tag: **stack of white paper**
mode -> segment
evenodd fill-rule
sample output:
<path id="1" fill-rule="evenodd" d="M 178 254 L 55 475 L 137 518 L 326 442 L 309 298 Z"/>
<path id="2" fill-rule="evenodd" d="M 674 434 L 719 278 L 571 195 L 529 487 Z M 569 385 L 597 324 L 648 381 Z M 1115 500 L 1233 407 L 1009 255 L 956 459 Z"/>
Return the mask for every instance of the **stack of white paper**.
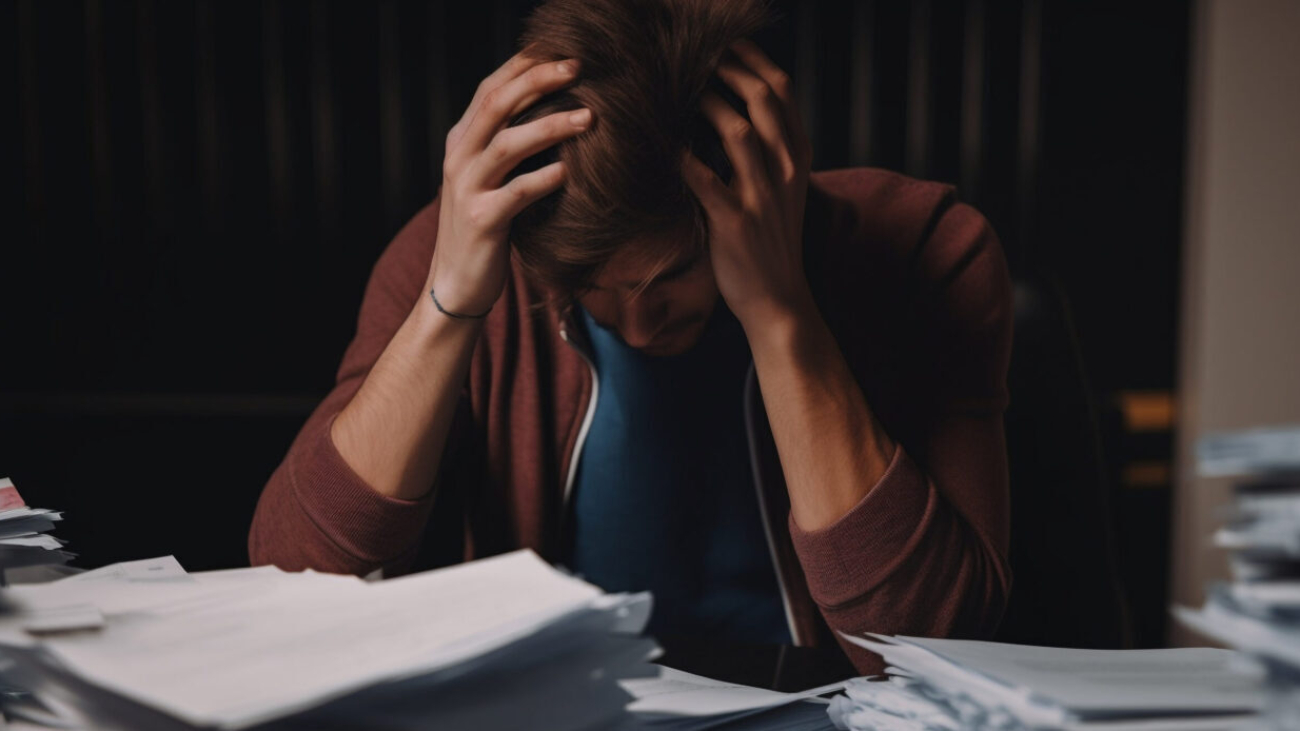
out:
<path id="1" fill-rule="evenodd" d="M 0 584 L 3 584 L 4 570 L 38 566 L 66 564 L 74 555 L 63 550 L 64 542 L 49 534 L 55 522 L 62 519 L 61 513 L 45 509 L 28 507 L 10 478 L 0 478 Z"/>
<path id="2" fill-rule="evenodd" d="M 187 575 L 171 558 L 117 565 L 48 584 L 14 587 L 4 593 L 15 611 L 0 621 L 0 681 L 27 692 L 0 694 L 7 716 L 77 728 L 115 729 L 258 728 L 483 729 L 525 727 L 555 729 L 608 727 L 624 722 L 631 697 L 616 681 L 654 673 L 647 660 L 656 649 L 652 641 L 637 636 L 649 615 L 649 595 L 606 595 L 590 585 L 556 571 L 531 552 L 522 551 L 444 569 L 377 582 L 311 572 L 287 573 L 268 567 Z"/>
<path id="3" fill-rule="evenodd" d="M 1214 535 L 1216 545 L 1231 552 L 1233 583 L 1217 583 L 1209 587 L 1207 599 L 1202 609 L 1175 608 L 1176 616 L 1195 630 L 1252 654 L 1269 668 L 1272 693 L 1267 714 L 1275 728 L 1300 728 L 1300 426 L 1287 429 L 1258 429 L 1209 437 L 1197 446 L 1201 475 L 1237 477 L 1233 504 L 1225 511 L 1226 522 Z"/>
<path id="4" fill-rule="evenodd" d="M 1155 650 L 1085 650 L 1015 645 L 988 642 L 871 635 L 872 639 L 848 637 L 850 641 L 881 655 L 889 665 L 889 679 L 857 679 L 833 702 L 829 712 L 838 729 L 1106 729 L 1110 731 L 1188 731 L 1237 728 L 1252 721 L 1265 700 L 1260 669 L 1230 650 L 1195 648 Z"/>
<path id="5" fill-rule="evenodd" d="M 1300 425 L 1255 428 L 1239 431 L 1211 434 L 1203 437 L 1197 445 L 1198 474 L 1207 477 L 1223 477 L 1300 472 Z"/>

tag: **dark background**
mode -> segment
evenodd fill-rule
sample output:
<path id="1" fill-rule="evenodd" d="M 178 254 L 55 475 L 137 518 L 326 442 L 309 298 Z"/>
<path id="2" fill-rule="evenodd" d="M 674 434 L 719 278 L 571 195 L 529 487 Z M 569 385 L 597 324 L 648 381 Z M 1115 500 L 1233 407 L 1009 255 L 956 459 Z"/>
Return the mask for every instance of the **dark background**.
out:
<path id="1" fill-rule="evenodd" d="M 172 552 L 191 571 L 246 564 L 245 533 L 259 492 L 310 410 L 330 387 L 373 262 L 399 226 L 436 193 L 443 140 L 482 78 L 513 53 L 520 22 L 534 3 L 517 1 L 434 3 L 2 0 L 0 4 L 0 136 L 0 237 L 0 475 L 12 476 L 29 503 L 68 511 L 59 531 L 84 567 Z M 1187 2 L 924 1 L 839 3 L 785 0 L 783 22 L 757 40 L 794 78 L 815 151 L 814 170 L 870 164 L 951 183 L 992 220 L 1016 273 L 1033 272 L 1058 285 L 1068 299 L 1089 390 L 1100 409 L 1105 472 L 1136 645 L 1160 645 L 1165 623 L 1171 435 L 1167 421 L 1138 425 L 1128 407 L 1136 396 L 1170 404 L 1174 375 L 1189 24 Z"/>

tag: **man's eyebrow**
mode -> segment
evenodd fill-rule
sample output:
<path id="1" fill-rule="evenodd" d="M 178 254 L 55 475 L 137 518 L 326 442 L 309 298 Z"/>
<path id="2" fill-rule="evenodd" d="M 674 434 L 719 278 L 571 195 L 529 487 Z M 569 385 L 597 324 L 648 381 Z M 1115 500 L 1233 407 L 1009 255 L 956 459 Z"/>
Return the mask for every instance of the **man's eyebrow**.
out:
<path id="1" fill-rule="evenodd" d="M 647 281 L 631 283 L 624 283 L 620 286 L 631 289 L 635 289 L 662 281 L 667 281 L 681 276 L 694 267 L 702 259 L 706 252 L 702 251 L 692 254 L 689 258 L 663 270 Z M 608 289 L 600 287 L 594 287 L 598 289 Z"/>
<path id="2" fill-rule="evenodd" d="M 703 256 L 703 252 L 696 252 L 687 259 L 670 268 L 665 269 L 652 278 L 651 282 L 670 279 L 680 276 L 697 264 Z"/>

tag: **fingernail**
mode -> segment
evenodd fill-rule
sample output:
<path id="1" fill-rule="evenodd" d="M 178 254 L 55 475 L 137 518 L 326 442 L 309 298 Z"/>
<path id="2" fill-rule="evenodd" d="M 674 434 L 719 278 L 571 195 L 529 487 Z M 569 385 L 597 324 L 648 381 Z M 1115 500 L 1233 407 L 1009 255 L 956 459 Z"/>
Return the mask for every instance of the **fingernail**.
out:
<path id="1" fill-rule="evenodd" d="M 557 65 L 557 70 L 561 76 L 570 76 L 574 75 L 576 68 L 574 63 L 567 61 L 566 62 L 562 62 Z"/>
<path id="2" fill-rule="evenodd" d="M 591 115 L 591 110 L 585 108 L 580 110 L 576 111 L 569 115 L 569 121 L 576 126 L 584 126 L 590 121 Z"/>

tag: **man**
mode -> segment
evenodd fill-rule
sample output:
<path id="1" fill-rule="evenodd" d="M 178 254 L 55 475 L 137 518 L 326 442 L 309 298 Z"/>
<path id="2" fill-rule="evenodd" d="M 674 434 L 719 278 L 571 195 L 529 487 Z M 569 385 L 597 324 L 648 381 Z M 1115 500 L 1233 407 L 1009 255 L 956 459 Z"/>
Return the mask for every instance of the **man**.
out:
<path id="1" fill-rule="evenodd" d="M 867 168 L 809 173 L 811 153 L 786 75 L 746 38 L 768 21 L 760 2 L 550 0 L 529 17 L 520 53 L 483 81 L 465 114 L 449 133 L 439 196 L 401 231 L 375 267 L 335 388 L 311 417 L 262 495 L 249 538 L 253 563 L 363 574 L 531 548 L 611 591 L 651 589 L 657 597 L 652 632 L 827 644 L 835 631 L 987 636 L 996 628 L 1009 589 L 1007 480 L 1002 426 L 1011 314 L 1006 264 L 987 221 L 944 186 Z M 839 642 L 863 673 L 876 668 L 874 656 Z M 743 109 L 708 89 L 714 73 Z M 698 112 L 711 134 L 692 124 Z"/>

